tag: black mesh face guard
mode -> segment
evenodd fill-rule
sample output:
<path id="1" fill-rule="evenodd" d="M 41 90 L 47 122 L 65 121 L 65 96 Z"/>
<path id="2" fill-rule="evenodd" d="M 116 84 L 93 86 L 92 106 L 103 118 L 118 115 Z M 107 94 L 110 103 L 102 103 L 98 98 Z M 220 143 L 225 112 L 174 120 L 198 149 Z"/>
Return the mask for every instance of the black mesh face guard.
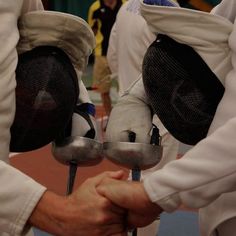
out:
<path id="1" fill-rule="evenodd" d="M 154 41 L 148 49 L 144 57 L 142 70 L 143 74 L 143 80 L 146 93 L 153 109 L 169 132 L 177 139 L 185 144 L 194 145 L 206 136 L 210 125 L 213 119 L 218 104 L 222 97 L 224 92 L 224 88 L 220 81 L 203 60 L 192 48 L 184 44 L 180 44 L 167 36 L 163 35 L 159 35 L 156 41 Z"/>
<path id="2" fill-rule="evenodd" d="M 59 48 L 47 46 L 42 46 L 20 55 L 16 71 L 16 78 L 17 82 L 16 93 L 16 112 L 14 121 L 11 130 L 11 136 L 10 151 L 15 152 L 22 152 L 34 150 L 44 146 L 52 141 L 65 130 L 70 121 L 78 98 L 79 92 L 77 76 L 73 66 L 67 55 Z"/>

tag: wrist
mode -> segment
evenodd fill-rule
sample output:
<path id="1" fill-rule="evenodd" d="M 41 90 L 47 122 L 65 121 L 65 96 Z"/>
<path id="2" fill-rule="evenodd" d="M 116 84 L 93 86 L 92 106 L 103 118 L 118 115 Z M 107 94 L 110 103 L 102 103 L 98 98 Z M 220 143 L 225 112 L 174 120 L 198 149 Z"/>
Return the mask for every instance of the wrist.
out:
<path id="1" fill-rule="evenodd" d="M 142 182 L 139 186 L 141 194 L 143 197 L 143 204 L 144 202 L 143 206 L 144 210 L 148 210 L 149 214 L 152 215 L 150 214 L 156 215 L 158 216 L 163 210 L 160 206 L 153 202 L 151 200 Z"/>
<path id="2" fill-rule="evenodd" d="M 28 221 L 30 225 L 31 225 L 47 232 L 53 234 L 60 236 L 64 236 L 66 231 L 66 227 L 67 217 L 68 216 L 66 208 L 67 202 L 67 197 L 60 196 L 53 193 L 47 190 L 39 201 L 31 215 Z"/>

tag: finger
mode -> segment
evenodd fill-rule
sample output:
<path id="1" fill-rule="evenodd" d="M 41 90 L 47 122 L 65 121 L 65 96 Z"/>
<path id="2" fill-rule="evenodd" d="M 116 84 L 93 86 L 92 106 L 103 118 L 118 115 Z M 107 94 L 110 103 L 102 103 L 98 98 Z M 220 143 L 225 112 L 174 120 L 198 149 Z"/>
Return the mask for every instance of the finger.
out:
<path id="1" fill-rule="evenodd" d="M 109 176 L 108 177 L 115 179 L 121 179 L 125 177 L 125 172 L 122 170 L 118 170 L 120 171 L 109 172 L 108 174 Z"/>
<path id="2" fill-rule="evenodd" d="M 124 171 L 122 170 L 118 170 L 120 171 L 107 171 L 100 174 L 94 177 L 89 179 L 90 183 L 91 183 L 96 186 L 100 184 L 102 180 L 106 178 L 121 179 L 124 177 Z"/>
<path id="3" fill-rule="evenodd" d="M 118 206 L 126 208 L 130 201 L 134 203 L 135 201 L 135 199 L 133 199 L 132 194 L 129 194 L 131 190 L 131 187 L 128 182 L 124 181 L 117 180 L 113 179 L 104 179 L 98 187 L 97 185 L 97 192 L 103 196 L 109 199 Z"/>
<path id="4" fill-rule="evenodd" d="M 102 235 L 112 236 L 110 235 L 115 235 L 119 236 L 117 235 L 121 236 L 126 235 L 125 232 L 126 234 L 125 226 L 122 224 L 112 224 L 108 225 L 104 225 L 103 230 L 105 233 Z"/>
<path id="5" fill-rule="evenodd" d="M 112 205 L 111 206 L 109 209 L 110 211 L 116 214 L 122 215 L 126 215 L 127 213 L 127 209 L 121 207 L 115 204 L 108 199 L 108 201 L 110 201 Z"/>
<path id="6" fill-rule="evenodd" d="M 127 214 L 127 209 L 125 209 L 115 204 L 108 199 L 106 198 L 104 198 L 104 202 L 107 201 L 103 206 L 104 206 L 104 211 L 110 212 L 112 214 L 123 217 L 124 218 Z"/>
<path id="7" fill-rule="evenodd" d="M 99 210 L 95 210 L 94 214 L 94 218 L 98 219 L 98 221 L 103 222 L 105 223 L 103 224 L 122 224 L 124 223 L 126 218 L 127 212 L 126 210 L 119 207 L 115 205 L 109 200 L 103 197 L 101 197 L 94 206 Z"/>
<path id="8" fill-rule="evenodd" d="M 151 223 L 157 219 L 157 216 L 147 214 L 143 215 L 144 214 L 138 214 L 129 212 L 127 219 L 127 224 L 129 229 L 139 227 L 143 227 L 150 224 Z"/>
<path id="9" fill-rule="evenodd" d="M 109 208 L 111 209 L 106 210 L 108 218 L 108 219 L 105 221 L 110 223 L 113 224 L 120 224 L 120 223 L 124 224 L 125 223 L 126 225 L 127 214 L 127 210 L 120 208 L 116 206 L 112 206 L 112 207 Z"/>

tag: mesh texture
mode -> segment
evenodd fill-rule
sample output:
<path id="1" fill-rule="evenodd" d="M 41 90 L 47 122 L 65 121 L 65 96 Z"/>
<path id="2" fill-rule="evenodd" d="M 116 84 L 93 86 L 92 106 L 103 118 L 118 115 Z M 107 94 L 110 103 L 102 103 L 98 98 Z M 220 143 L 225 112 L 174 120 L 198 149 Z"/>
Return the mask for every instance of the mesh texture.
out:
<path id="1" fill-rule="evenodd" d="M 143 62 L 143 80 L 146 93 L 153 109 L 169 132 L 177 139 L 185 144 L 194 145 L 206 136 L 210 125 L 213 119 L 217 106 L 223 95 L 224 91 L 224 87 L 215 75 L 200 56 L 190 47 L 184 44 L 180 44 L 167 36 L 163 35 L 159 35 L 156 41 L 153 42 L 146 52 Z"/>
<path id="2" fill-rule="evenodd" d="M 11 128 L 11 137 L 10 150 L 16 152 L 23 152 L 37 149 L 49 143 L 59 136 L 66 128 L 71 121 L 72 114 L 76 104 L 79 92 L 77 76 L 73 66 L 67 55 L 59 48 L 47 46 L 42 46 L 20 55 L 18 65 L 16 71 L 16 79 L 17 83 L 16 90 L 16 112 L 14 122 Z"/>

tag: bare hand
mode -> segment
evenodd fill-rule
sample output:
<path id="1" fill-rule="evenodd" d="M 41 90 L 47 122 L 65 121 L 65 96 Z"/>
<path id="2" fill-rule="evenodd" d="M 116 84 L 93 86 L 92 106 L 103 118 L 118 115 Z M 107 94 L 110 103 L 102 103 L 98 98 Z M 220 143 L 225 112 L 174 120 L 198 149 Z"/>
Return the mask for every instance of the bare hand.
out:
<path id="1" fill-rule="evenodd" d="M 73 193 L 69 196 L 63 197 L 55 194 L 47 190 L 40 200 L 29 219 L 29 224 L 54 235 L 61 236 L 127 236 L 124 220 L 125 219 L 126 211 L 113 203 L 98 193 L 96 187 L 101 183 L 104 178 L 114 178 L 118 179 L 123 177 L 123 172 L 106 172 L 95 177 L 88 179 Z"/>
<path id="2" fill-rule="evenodd" d="M 127 228 L 141 227 L 145 226 L 149 224 L 156 219 L 163 210 L 156 204 L 152 203 L 149 198 L 141 182 L 134 182 L 119 180 L 108 178 L 104 178 L 100 183 L 100 184 L 97 188 L 98 193 L 108 198 L 113 202 L 119 206 L 124 208 L 128 210 L 127 221 Z"/>
<path id="3" fill-rule="evenodd" d="M 88 179 L 78 188 L 79 189 L 68 198 L 71 204 L 71 211 L 74 215 L 73 217 L 77 218 L 77 221 L 72 221 L 75 222 L 74 228 L 78 230 L 77 231 L 79 236 L 88 235 L 102 235 L 100 236 L 116 235 L 117 236 L 126 235 L 124 231 L 124 220 L 125 210 L 122 209 L 114 204 L 103 196 L 97 193 L 97 187 L 105 177 L 116 178 L 121 178 L 122 176 L 121 172 L 106 172 L 93 178 Z M 78 208 L 74 208 L 76 204 Z"/>

